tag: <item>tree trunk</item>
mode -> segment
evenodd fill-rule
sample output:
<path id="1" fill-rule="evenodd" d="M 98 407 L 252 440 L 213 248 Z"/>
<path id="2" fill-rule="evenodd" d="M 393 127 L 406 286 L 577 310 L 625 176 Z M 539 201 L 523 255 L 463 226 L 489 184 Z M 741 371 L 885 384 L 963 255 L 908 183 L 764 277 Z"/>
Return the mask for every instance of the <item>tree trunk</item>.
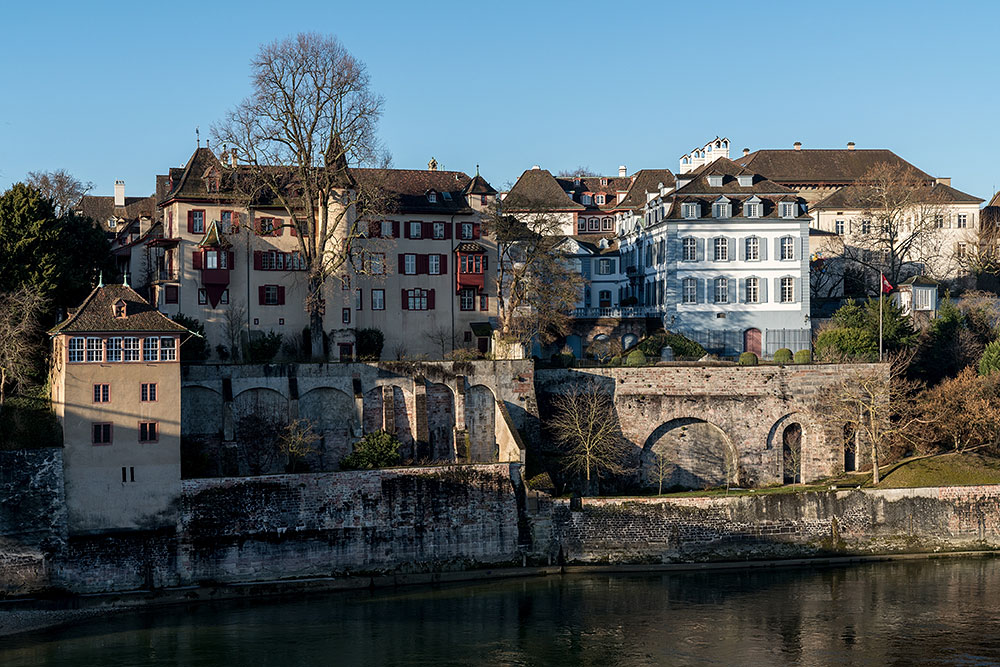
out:
<path id="1" fill-rule="evenodd" d="M 879 468 L 878 459 L 877 446 L 873 441 L 872 448 L 872 456 L 873 478 L 873 485 L 877 486 L 880 482 Z"/>
<path id="2" fill-rule="evenodd" d="M 315 361 L 326 361 L 324 344 L 323 293 L 322 295 L 323 281 L 319 278 L 314 276 L 309 279 L 309 315 L 311 358 Z"/>

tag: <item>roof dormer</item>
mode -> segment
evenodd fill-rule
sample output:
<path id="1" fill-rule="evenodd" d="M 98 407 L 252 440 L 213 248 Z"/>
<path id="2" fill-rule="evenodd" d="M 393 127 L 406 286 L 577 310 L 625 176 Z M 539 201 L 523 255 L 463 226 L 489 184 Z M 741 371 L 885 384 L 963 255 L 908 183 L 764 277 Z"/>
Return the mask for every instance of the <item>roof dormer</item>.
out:
<path id="1" fill-rule="evenodd" d="M 436 190 L 431 189 L 426 192 L 426 196 L 429 203 L 437 203 L 438 199 L 438 194 Z"/>
<path id="2" fill-rule="evenodd" d="M 723 174 L 710 174 L 706 177 L 708 178 L 708 183 L 710 187 L 722 187 L 723 181 Z"/>
<path id="3" fill-rule="evenodd" d="M 112 302 L 112 313 L 114 318 L 119 319 L 124 319 L 128 316 L 127 309 L 127 303 L 124 299 L 120 298 Z"/>
<path id="4" fill-rule="evenodd" d="M 753 174 L 749 173 L 742 173 L 737 175 L 738 183 L 740 187 L 752 187 L 753 183 Z"/>

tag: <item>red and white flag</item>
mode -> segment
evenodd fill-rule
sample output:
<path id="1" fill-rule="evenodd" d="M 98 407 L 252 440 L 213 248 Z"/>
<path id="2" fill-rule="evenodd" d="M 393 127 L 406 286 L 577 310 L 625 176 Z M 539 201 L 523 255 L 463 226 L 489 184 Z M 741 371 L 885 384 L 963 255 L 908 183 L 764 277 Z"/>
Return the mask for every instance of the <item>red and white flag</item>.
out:
<path id="1" fill-rule="evenodd" d="M 881 289 L 882 293 L 889 293 L 893 290 L 893 286 L 889 282 L 884 275 L 880 273 L 881 283 Z"/>

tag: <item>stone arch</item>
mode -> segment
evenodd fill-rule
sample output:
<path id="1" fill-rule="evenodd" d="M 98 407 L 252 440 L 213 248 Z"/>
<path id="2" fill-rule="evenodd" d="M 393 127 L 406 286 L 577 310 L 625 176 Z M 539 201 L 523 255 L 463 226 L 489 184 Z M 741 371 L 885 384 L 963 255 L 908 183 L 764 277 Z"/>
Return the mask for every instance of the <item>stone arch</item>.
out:
<path id="1" fill-rule="evenodd" d="M 181 393 L 181 421 L 182 434 L 186 436 L 207 435 L 216 435 L 223 432 L 223 402 L 221 393 L 205 386 L 184 386 Z"/>
<path id="2" fill-rule="evenodd" d="M 782 437 L 783 484 L 802 482 L 802 425 L 796 421 L 791 421 L 782 428 Z"/>
<path id="3" fill-rule="evenodd" d="M 760 330 L 756 328 L 748 328 L 743 333 L 743 351 L 754 353 L 759 357 L 762 356 L 762 334 Z"/>
<path id="4" fill-rule="evenodd" d="M 782 415 L 770 428 L 766 445 L 766 449 L 773 450 L 777 468 L 777 478 L 785 483 L 800 482 L 807 478 L 804 469 L 805 456 L 809 453 L 809 446 L 815 436 L 813 425 L 804 413 L 797 412 Z M 797 442 L 790 441 L 789 437 L 794 438 Z"/>
<path id="5" fill-rule="evenodd" d="M 439 383 L 428 383 L 426 390 L 426 404 L 429 446 L 430 450 L 428 454 L 431 459 L 437 461 L 455 461 L 455 447 L 454 438 L 455 424 L 454 393 L 447 385 Z"/>
<path id="6" fill-rule="evenodd" d="M 624 351 L 635 345 L 639 342 L 639 336 L 633 333 L 628 333 L 622 336 L 622 345 Z"/>
<path id="7" fill-rule="evenodd" d="M 857 446 L 857 437 L 855 429 L 853 425 L 849 423 L 845 423 L 841 430 L 844 466 L 844 472 L 852 472 L 857 470 L 858 457 Z"/>
<path id="8" fill-rule="evenodd" d="M 261 418 L 272 420 L 278 423 L 287 423 L 288 417 L 288 400 L 279 392 L 273 389 L 262 387 L 243 390 L 233 398 L 233 416 L 238 425 L 240 420 L 250 415 L 254 415 Z"/>
<path id="9" fill-rule="evenodd" d="M 583 357 L 583 343 L 580 335 L 574 334 L 569 334 L 565 340 L 565 345 L 570 348 L 575 358 L 579 359 Z"/>
<path id="10" fill-rule="evenodd" d="M 315 444 L 317 451 L 316 457 L 319 469 L 331 469 L 337 465 L 341 459 L 350 452 L 353 430 L 357 422 L 353 399 L 341 390 L 329 387 L 317 387 L 300 396 L 298 406 L 299 418 L 310 422 L 314 431 L 321 439 Z"/>
<path id="11" fill-rule="evenodd" d="M 412 393 L 396 385 L 387 384 L 376 386 L 363 394 L 363 429 L 366 434 L 384 429 L 394 434 L 401 443 L 401 455 L 405 458 L 412 458 L 414 454 L 413 449 L 414 439 L 411 419 Z M 386 395 L 392 396 L 392 405 L 387 415 L 385 400 Z"/>
<path id="12" fill-rule="evenodd" d="M 460 454 L 466 454 L 470 462 L 496 462 L 498 458 L 495 433 L 496 413 L 496 399 L 492 390 L 485 385 L 473 385 L 466 390 L 464 408 L 466 433 L 468 449 L 467 454 L 460 450 Z"/>
<path id="13" fill-rule="evenodd" d="M 738 483 L 738 453 L 728 434 L 717 425 L 699 418 L 684 417 L 674 419 L 662 424 L 646 438 L 642 452 L 644 471 L 647 482 L 658 487 L 662 480 L 662 488 L 681 487 L 698 489 Z"/>

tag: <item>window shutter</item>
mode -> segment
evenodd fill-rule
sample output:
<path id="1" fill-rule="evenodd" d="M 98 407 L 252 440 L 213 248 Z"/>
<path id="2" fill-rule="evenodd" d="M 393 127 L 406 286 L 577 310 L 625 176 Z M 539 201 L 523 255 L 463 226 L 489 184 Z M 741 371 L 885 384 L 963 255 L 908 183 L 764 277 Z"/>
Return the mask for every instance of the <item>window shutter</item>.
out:
<path id="1" fill-rule="evenodd" d="M 417 274 L 429 274 L 429 262 L 428 255 L 424 254 L 417 254 L 416 257 L 416 268 Z"/>
<path id="2" fill-rule="evenodd" d="M 760 261 L 766 261 L 768 257 L 766 238 L 759 238 L 758 243 L 758 255 Z"/>
<path id="3" fill-rule="evenodd" d="M 746 303 L 746 279 L 740 278 L 737 285 L 737 297 L 734 301 L 734 303 Z"/>
<path id="4" fill-rule="evenodd" d="M 199 250 L 193 250 L 193 269 L 204 269 L 204 256 L 203 251 Z"/>
<path id="5" fill-rule="evenodd" d="M 483 272 L 486 273 L 488 269 L 488 256 L 484 254 L 483 257 L 483 265 L 482 263 L 483 268 Z"/>
<path id="6" fill-rule="evenodd" d="M 776 302 L 781 302 L 781 287 L 780 278 L 773 278 L 772 281 L 774 296 Z"/>
<path id="7" fill-rule="evenodd" d="M 696 303 L 706 303 L 705 286 L 705 281 L 699 278 L 695 278 L 696 294 Z"/>
<path id="8" fill-rule="evenodd" d="M 447 262 L 448 256 L 444 254 L 440 254 L 440 271 L 442 275 L 447 274 Z M 447 225 L 445 229 L 448 229 Z"/>
<path id="9" fill-rule="evenodd" d="M 277 299 L 278 305 L 285 305 L 285 286 L 278 286 L 277 291 Z"/>
<path id="10" fill-rule="evenodd" d="M 480 311 L 489 311 L 489 296 L 483 295 L 480 299 Z"/>
<path id="11" fill-rule="evenodd" d="M 377 221 L 369 221 L 368 228 L 368 238 L 377 238 L 380 234 L 381 228 L 381 224 Z"/>
<path id="12" fill-rule="evenodd" d="M 392 221 L 392 234 L 393 238 L 399 238 L 400 234 L 400 225 L 399 221 Z"/>
<path id="13" fill-rule="evenodd" d="M 405 269 L 405 261 L 403 253 L 398 253 L 398 274 L 403 276 Z"/>
<path id="14" fill-rule="evenodd" d="M 282 236 L 284 231 L 283 226 L 284 222 L 280 219 L 275 218 L 272 222 L 272 226 L 273 230 L 271 236 L 278 237 Z"/>
<path id="15" fill-rule="evenodd" d="M 428 292 L 427 301 L 428 306 L 428 310 L 435 310 L 435 290 L 431 288 Z"/>
<path id="16" fill-rule="evenodd" d="M 253 266 L 254 270 L 262 270 L 262 251 L 254 251 Z"/>
<path id="17" fill-rule="evenodd" d="M 774 238 L 774 253 L 776 261 L 781 259 L 780 247 L 781 249 L 781 237 Z"/>
<path id="18" fill-rule="evenodd" d="M 234 267 L 234 251 L 227 251 L 227 266 L 231 271 Z"/>
<path id="19" fill-rule="evenodd" d="M 793 279 L 793 302 L 798 303 L 801 301 L 800 294 L 800 282 L 801 280 L 798 276 Z"/>
<path id="20" fill-rule="evenodd" d="M 289 224 L 291 224 L 290 228 L 290 235 L 293 237 L 297 237 L 297 229 L 296 229 L 294 221 L 293 221 Z"/>
<path id="21" fill-rule="evenodd" d="M 401 310 L 408 310 L 408 306 L 407 291 L 406 289 L 401 289 Z"/>
<path id="22" fill-rule="evenodd" d="M 407 239 L 411 239 L 410 228 L 410 223 L 408 220 L 403 226 L 403 237 Z"/>
<path id="23" fill-rule="evenodd" d="M 238 232 L 240 227 L 240 214 L 236 211 L 232 212 L 231 225 L 231 231 L 234 233 Z"/>
<path id="24" fill-rule="evenodd" d="M 188 211 L 188 233 L 194 233 L 194 218 L 193 211 Z"/>
<path id="25" fill-rule="evenodd" d="M 479 239 L 481 235 L 480 223 L 474 223 L 473 226 L 473 239 Z"/>
<path id="26" fill-rule="evenodd" d="M 259 305 L 265 305 L 265 288 L 263 285 L 258 287 Z"/>
<path id="27" fill-rule="evenodd" d="M 758 303 L 766 304 L 768 301 L 768 293 L 767 284 L 768 282 L 766 278 L 758 278 Z"/>
<path id="28" fill-rule="evenodd" d="M 421 222 L 421 236 L 428 239 L 433 237 L 433 223 L 429 222 Z"/>
<path id="29" fill-rule="evenodd" d="M 741 262 L 746 261 L 746 249 L 749 237 L 739 239 L 738 248 L 738 260 Z"/>
<path id="30" fill-rule="evenodd" d="M 444 223 L 444 238 L 449 241 L 452 237 L 452 227 L 449 223 Z"/>
<path id="31" fill-rule="evenodd" d="M 705 261 L 705 245 L 706 239 L 702 238 L 696 238 L 696 260 L 700 262 Z"/>
<path id="32" fill-rule="evenodd" d="M 729 303 L 738 303 L 738 296 L 737 289 L 738 287 L 736 279 L 730 278 L 727 283 Z"/>
<path id="33" fill-rule="evenodd" d="M 727 258 L 728 256 L 728 261 L 734 261 L 736 258 L 736 239 L 732 237 L 727 239 L 728 247 Z"/>

